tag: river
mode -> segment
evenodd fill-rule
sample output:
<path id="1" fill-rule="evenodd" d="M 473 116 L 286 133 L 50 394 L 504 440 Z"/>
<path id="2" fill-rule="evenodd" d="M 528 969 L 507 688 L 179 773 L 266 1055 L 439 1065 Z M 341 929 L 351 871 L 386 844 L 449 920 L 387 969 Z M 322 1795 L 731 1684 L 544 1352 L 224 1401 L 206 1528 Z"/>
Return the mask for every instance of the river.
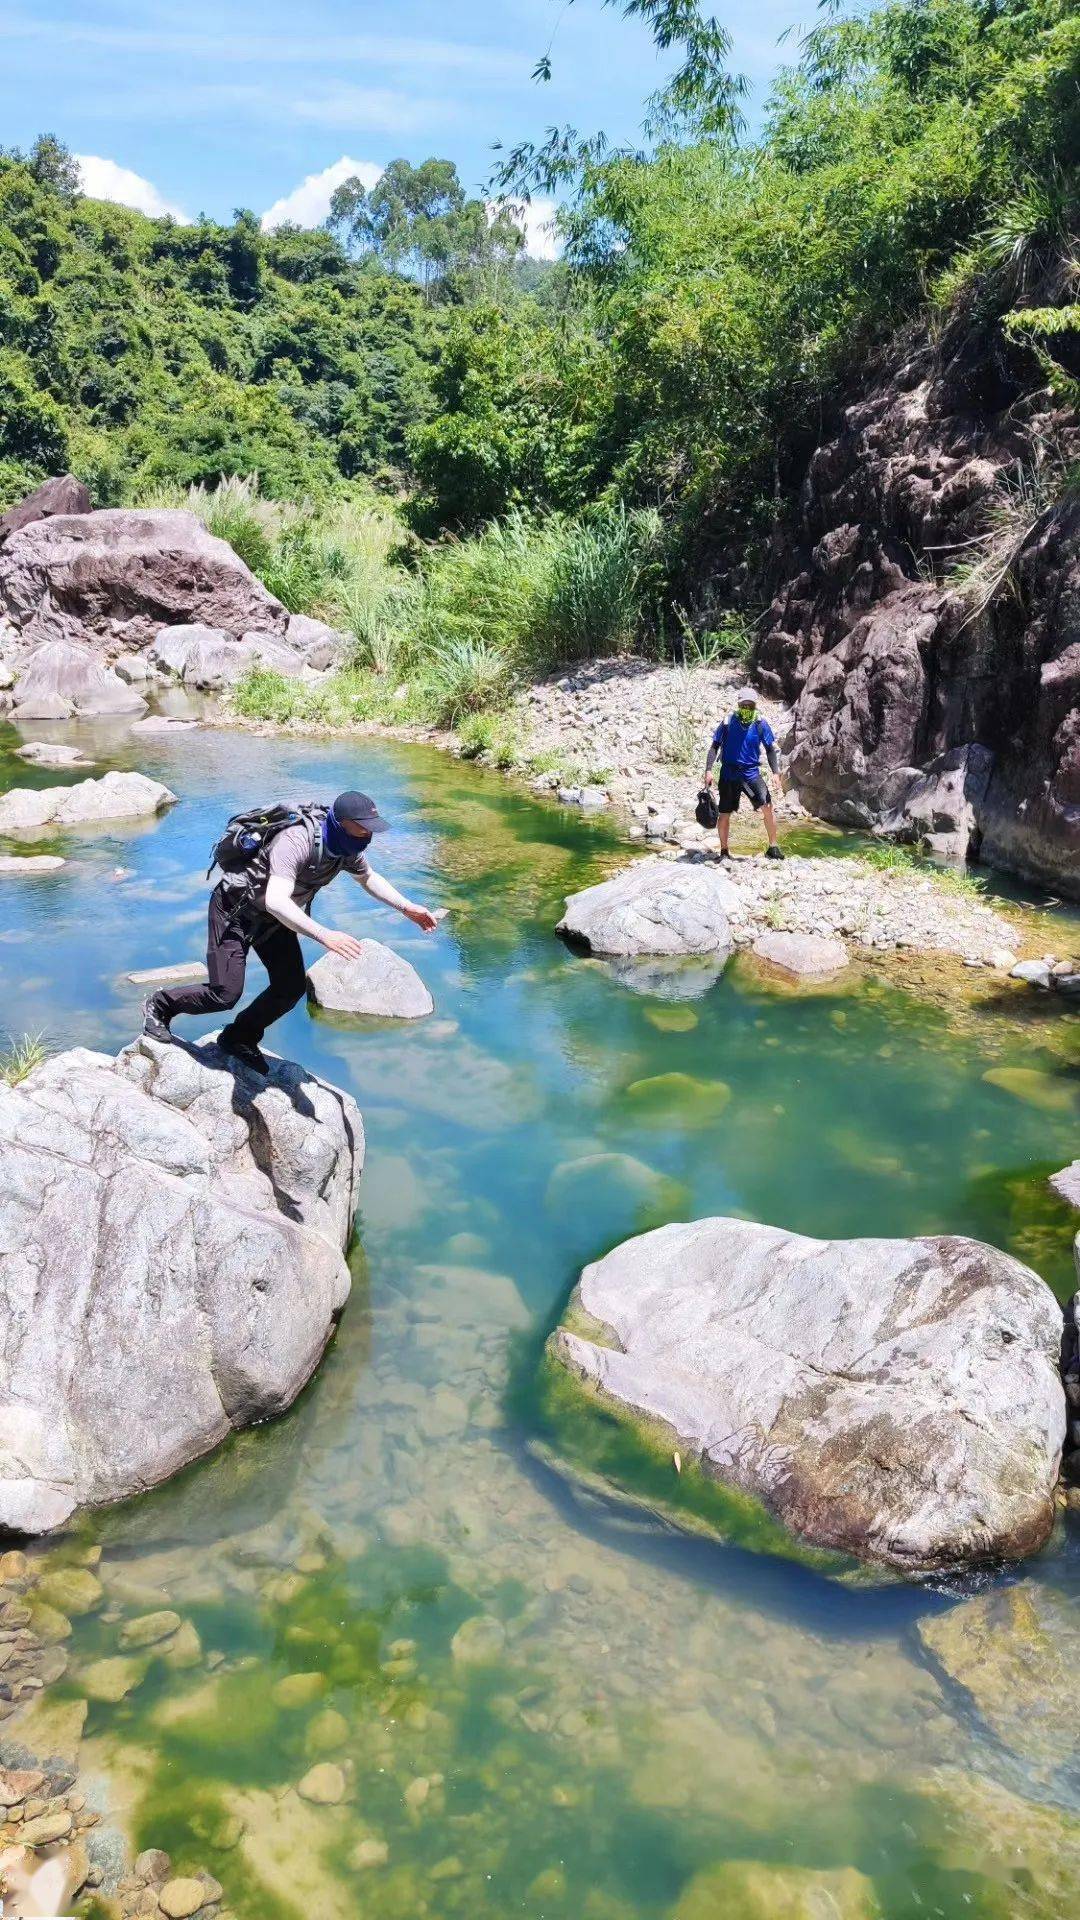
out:
<path id="1" fill-rule="evenodd" d="M 776 993 L 737 965 L 701 999 L 677 1002 L 631 991 L 553 937 L 563 898 L 626 857 L 610 825 L 560 809 L 427 749 L 390 743 L 272 739 L 209 729 L 158 739 L 86 733 L 108 765 L 137 767 L 169 783 L 181 800 L 155 823 L 34 841 L 70 857 L 56 875 L 0 881 L 0 990 L 5 1028 L 114 1052 L 137 1028 L 140 999 L 126 972 L 202 956 L 209 843 L 235 806 L 364 786 L 394 826 L 377 844 L 379 866 L 416 899 L 451 912 L 429 939 L 343 881 L 323 901 L 337 926 L 386 939 L 415 963 L 435 995 L 435 1016 L 408 1028 L 339 1024 L 297 1008 L 271 1042 L 356 1095 L 369 1132 L 350 1303 L 320 1374 L 287 1419 L 236 1440 L 159 1492 L 91 1520 L 81 1538 L 100 1543 L 108 1608 L 77 1620 L 58 1697 L 78 1698 L 80 1670 L 115 1647 L 122 1618 L 168 1604 L 197 1629 L 199 1656 L 181 1667 L 151 1658 L 121 1702 L 91 1705 L 81 1757 L 86 1789 L 133 1837 L 221 1880 L 228 1909 L 245 1920 L 484 1920 L 759 1920 L 759 1916 L 973 1920 L 1060 1913 L 1059 1845 L 1080 1805 L 1075 1773 L 1024 1765 L 926 1658 L 919 1625 L 959 1604 L 955 1596 L 891 1585 L 855 1589 L 782 1559 L 685 1537 L 579 1489 L 538 1454 L 529 1384 L 541 1342 L 583 1263 L 643 1224 L 732 1211 L 821 1236 L 956 1231 L 991 1239 L 1035 1264 L 1063 1298 L 1071 1288 L 1070 1219 L 1045 1177 L 1077 1152 L 1076 1031 L 986 1012 L 961 1018 L 869 975 L 843 991 Z M 1080 1529 L 1072 1514 L 1024 1578 L 1074 1604 Z M 667 1073 L 731 1088 L 721 1117 L 692 1091 L 643 1108 L 631 1085 Z M 339 1765 L 348 1789 L 340 1805 L 314 1806 L 292 1790 L 315 1762 Z M 15 733 L 3 730 L 2 785 L 53 780 L 11 758 Z M 1001 1065 L 1038 1069 L 1023 1097 L 983 1076 Z"/>

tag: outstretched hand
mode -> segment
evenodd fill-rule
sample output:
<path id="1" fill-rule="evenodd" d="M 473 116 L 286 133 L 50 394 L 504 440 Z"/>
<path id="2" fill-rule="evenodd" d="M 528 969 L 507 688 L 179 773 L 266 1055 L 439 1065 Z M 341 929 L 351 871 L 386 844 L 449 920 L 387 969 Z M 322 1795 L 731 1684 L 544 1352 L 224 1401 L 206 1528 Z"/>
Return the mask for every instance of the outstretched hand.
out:
<path id="1" fill-rule="evenodd" d="M 424 931 L 430 933 L 436 930 L 438 923 L 437 916 L 425 908 L 411 905 L 403 909 L 405 917 Z"/>
<path id="2" fill-rule="evenodd" d="M 362 953 L 362 942 L 347 933 L 326 929 L 321 936 L 324 947 L 330 952 L 346 959 L 359 959 Z"/>

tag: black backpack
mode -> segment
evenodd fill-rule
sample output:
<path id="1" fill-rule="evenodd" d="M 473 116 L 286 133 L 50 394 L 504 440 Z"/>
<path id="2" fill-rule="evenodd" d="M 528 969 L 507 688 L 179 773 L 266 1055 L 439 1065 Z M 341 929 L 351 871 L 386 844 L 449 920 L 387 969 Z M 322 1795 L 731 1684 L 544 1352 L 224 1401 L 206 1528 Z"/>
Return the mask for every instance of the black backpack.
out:
<path id="1" fill-rule="evenodd" d="M 224 832 L 212 847 L 207 878 L 216 867 L 228 876 L 251 875 L 274 839 L 285 829 L 303 823 L 320 833 L 325 808 L 312 804 L 293 805 L 278 804 L 234 814 L 228 821 Z"/>
<path id="2" fill-rule="evenodd" d="M 719 817 L 719 808 L 714 788 L 703 786 L 699 791 L 695 812 L 695 817 L 699 825 L 707 829 L 716 829 Z"/>

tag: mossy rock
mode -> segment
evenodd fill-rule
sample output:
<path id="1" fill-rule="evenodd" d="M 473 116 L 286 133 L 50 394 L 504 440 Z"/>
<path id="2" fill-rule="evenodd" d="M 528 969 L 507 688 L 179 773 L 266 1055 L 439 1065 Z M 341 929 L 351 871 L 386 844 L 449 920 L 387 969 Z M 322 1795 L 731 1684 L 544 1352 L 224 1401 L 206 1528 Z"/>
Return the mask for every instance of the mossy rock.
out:
<path id="1" fill-rule="evenodd" d="M 823 1871 L 795 1866 L 778 1866 L 755 1861 L 729 1861 L 698 1873 L 683 1892 L 673 1911 L 672 1920 L 884 1920 L 871 1881 L 852 1867 Z"/>

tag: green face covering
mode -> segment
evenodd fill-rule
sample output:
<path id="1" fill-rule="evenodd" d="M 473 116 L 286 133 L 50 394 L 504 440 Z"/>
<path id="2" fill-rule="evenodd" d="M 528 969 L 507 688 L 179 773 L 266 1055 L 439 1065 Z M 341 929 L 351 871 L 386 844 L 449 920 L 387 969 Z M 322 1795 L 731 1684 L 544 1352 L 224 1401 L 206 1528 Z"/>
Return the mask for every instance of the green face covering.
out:
<path id="1" fill-rule="evenodd" d="M 738 716 L 741 722 L 745 725 L 751 723 L 755 716 L 756 708 L 752 706 L 740 706 L 737 710 Z"/>

